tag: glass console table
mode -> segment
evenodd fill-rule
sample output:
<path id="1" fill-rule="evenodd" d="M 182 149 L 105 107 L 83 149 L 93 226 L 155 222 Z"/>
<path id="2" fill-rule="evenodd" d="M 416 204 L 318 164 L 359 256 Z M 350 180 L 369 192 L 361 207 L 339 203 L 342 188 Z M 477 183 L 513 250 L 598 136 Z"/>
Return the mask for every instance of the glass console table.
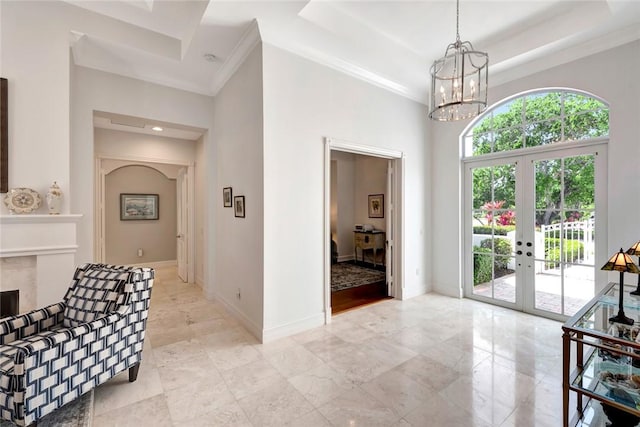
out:
<path id="1" fill-rule="evenodd" d="M 610 283 L 563 326 L 563 417 L 564 427 L 574 426 L 582 419 L 586 405 L 595 400 L 601 402 L 603 410 L 613 425 L 626 426 L 634 426 L 640 423 L 640 297 L 629 295 L 630 291 L 635 290 L 636 286 L 624 286 L 624 311 L 627 316 L 635 320 L 634 326 L 625 325 L 609 322 L 609 318 L 618 313 L 618 301 L 619 283 Z M 570 419 L 570 395 L 573 391 L 576 395 L 577 413 Z"/>

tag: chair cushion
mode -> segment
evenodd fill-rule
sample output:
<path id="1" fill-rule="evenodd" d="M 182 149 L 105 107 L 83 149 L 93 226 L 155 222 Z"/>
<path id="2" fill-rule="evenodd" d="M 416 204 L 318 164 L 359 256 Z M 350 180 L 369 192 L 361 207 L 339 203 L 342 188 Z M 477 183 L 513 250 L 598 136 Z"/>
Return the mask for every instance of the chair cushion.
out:
<path id="1" fill-rule="evenodd" d="M 64 313 L 63 327 L 75 327 L 83 323 L 90 322 L 106 315 L 115 310 L 119 294 L 123 291 L 125 285 L 130 275 L 126 272 L 120 271 L 116 271 L 109 269 L 98 269 L 85 272 L 83 276 L 74 288 L 68 300 Z"/>

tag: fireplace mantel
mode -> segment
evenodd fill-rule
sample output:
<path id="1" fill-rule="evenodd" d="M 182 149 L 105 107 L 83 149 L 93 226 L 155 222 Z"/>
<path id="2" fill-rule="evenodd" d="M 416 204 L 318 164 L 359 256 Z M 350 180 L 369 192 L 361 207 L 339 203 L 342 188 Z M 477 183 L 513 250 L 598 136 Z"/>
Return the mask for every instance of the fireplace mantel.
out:
<path id="1" fill-rule="evenodd" d="M 0 257 L 9 257 L 64 253 L 75 253 L 77 248 L 76 233 L 76 225 L 83 215 L 73 214 L 64 215 L 0 215 Z"/>
<path id="2" fill-rule="evenodd" d="M 36 259 L 35 300 L 37 308 L 59 301 L 67 288 L 75 267 L 75 254 L 78 248 L 77 239 L 77 224 L 83 218 L 80 214 L 48 215 L 26 214 L 22 215 L 0 215 L 0 258 L 30 257 L 35 255 Z M 0 289 L 7 290 L 19 288 L 21 280 L 14 281 L 5 277 L 0 285 Z"/>

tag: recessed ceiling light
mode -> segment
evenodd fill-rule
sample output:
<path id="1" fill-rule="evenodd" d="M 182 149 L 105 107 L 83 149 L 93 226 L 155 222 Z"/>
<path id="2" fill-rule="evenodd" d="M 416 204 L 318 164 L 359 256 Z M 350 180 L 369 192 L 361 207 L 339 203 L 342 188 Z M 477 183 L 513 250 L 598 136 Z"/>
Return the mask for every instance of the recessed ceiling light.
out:
<path id="1" fill-rule="evenodd" d="M 220 59 L 217 56 L 211 53 L 205 53 L 203 56 L 204 59 L 209 62 L 216 62 Z"/>
<path id="2" fill-rule="evenodd" d="M 163 130 L 163 128 L 158 126 L 155 126 L 151 128 L 153 131 L 162 132 Z"/>

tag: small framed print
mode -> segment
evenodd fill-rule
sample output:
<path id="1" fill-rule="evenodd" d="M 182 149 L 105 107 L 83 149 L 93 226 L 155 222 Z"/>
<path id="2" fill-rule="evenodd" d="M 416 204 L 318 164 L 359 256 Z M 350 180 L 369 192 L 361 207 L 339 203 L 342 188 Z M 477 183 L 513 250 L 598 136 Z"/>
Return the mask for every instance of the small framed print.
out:
<path id="1" fill-rule="evenodd" d="M 381 194 L 368 195 L 368 218 L 384 218 L 384 196 L 385 195 Z"/>
<path id="2" fill-rule="evenodd" d="M 158 194 L 126 194 L 120 193 L 120 220 L 159 220 L 159 198 Z"/>
<path id="3" fill-rule="evenodd" d="M 227 187 L 223 188 L 223 206 L 226 207 L 231 207 L 233 206 L 232 199 L 233 201 L 232 194 L 232 187 Z"/>
<path id="4" fill-rule="evenodd" d="M 235 217 L 244 218 L 245 218 L 245 197 L 243 196 L 235 196 L 234 199 L 234 213 Z"/>

